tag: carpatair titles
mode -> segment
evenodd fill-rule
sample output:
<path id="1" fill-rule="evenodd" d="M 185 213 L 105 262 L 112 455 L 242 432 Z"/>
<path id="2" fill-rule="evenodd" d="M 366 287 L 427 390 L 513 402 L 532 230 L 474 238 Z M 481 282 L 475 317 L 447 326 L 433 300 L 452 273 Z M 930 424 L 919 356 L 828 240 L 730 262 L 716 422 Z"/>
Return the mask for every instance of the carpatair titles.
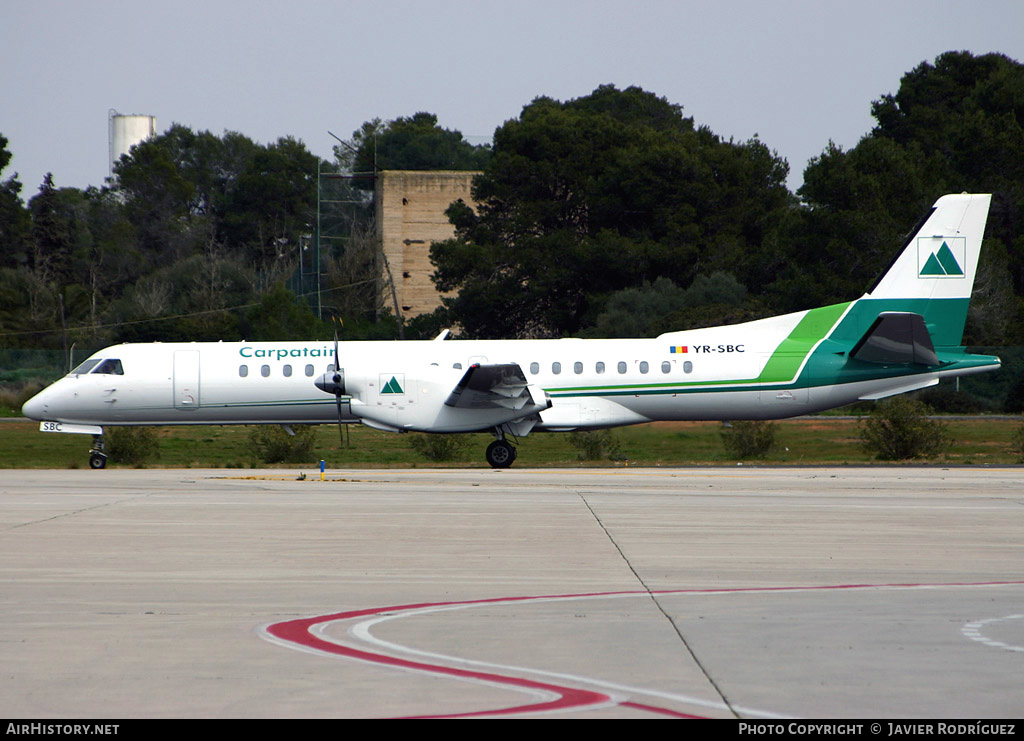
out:
<path id="1" fill-rule="evenodd" d="M 240 356 L 244 358 L 267 358 L 281 360 L 288 358 L 333 358 L 334 352 L 333 348 L 327 345 L 319 347 L 315 346 L 295 347 L 290 348 L 282 347 L 257 347 L 245 345 L 239 349 Z"/>

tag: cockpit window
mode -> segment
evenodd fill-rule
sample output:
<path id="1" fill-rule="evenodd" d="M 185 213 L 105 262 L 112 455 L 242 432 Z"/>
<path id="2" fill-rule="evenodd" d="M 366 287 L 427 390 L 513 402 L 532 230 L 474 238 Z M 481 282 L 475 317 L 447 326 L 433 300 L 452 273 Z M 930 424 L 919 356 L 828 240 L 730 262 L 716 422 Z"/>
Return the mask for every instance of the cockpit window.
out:
<path id="1" fill-rule="evenodd" d="M 119 359 L 108 359 L 102 361 L 92 372 L 98 374 L 123 375 L 123 370 L 121 362 Z"/>
<path id="2" fill-rule="evenodd" d="M 81 375 L 89 373 L 100 361 L 100 359 L 88 359 L 82 363 L 70 372 L 69 375 Z"/>

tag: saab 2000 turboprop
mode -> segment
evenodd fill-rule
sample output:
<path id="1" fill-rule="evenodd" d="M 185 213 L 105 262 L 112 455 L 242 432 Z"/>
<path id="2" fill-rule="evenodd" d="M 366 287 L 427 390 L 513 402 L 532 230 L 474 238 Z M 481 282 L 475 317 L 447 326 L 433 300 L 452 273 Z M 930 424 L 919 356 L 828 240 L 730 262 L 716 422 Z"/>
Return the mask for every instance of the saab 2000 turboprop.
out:
<path id="1" fill-rule="evenodd" d="M 93 434 L 92 468 L 103 468 L 102 427 L 119 425 L 359 423 L 394 432 L 460 433 L 489 431 L 496 435 L 485 456 L 493 467 L 511 466 L 517 451 L 508 441 L 536 431 L 590 430 L 662 420 L 741 420 L 785 418 L 930 387 L 942 379 L 999 368 L 998 357 L 967 354 L 961 342 L 991 196 L 963 194 L 941 196 L 877 283 L 858 300 L 735 325 L 670 332 L 653 339 L 444 341 L 447 331 L 433 341 L 367 342 L 248 342 L 120 344 L 98 352 L 24 405 L 24 415 L 40 421 L 42 431 Z"/>

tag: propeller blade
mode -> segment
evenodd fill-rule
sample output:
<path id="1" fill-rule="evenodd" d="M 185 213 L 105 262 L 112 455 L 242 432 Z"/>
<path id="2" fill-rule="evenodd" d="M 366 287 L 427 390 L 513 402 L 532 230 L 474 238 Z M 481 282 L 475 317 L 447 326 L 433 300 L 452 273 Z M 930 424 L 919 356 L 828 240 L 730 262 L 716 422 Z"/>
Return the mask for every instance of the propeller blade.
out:
<path id="1" fill-rule="evenodd" d="M 344 446 L 343 420 L 341 402 L 341 390 L 339 385 L 341 380 L 340 367 L 340 360 L 338 334 L 338 319 L 334 316 L 334 383 L 338 420 L 338 425 L 340 445 Z"/>

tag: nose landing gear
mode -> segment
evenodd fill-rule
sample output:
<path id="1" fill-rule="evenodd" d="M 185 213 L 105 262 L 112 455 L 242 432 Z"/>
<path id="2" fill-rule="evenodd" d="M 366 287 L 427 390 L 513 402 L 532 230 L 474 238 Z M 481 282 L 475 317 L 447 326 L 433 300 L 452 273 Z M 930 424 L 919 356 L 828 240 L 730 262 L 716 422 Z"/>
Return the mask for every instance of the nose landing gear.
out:
<path id="1" fill-rule="evenodd" d="M 91 469 L 101 469 L 105 468 L 107 461 L 107 456 L 104 452 L 104 443 L 102 434 L 98 435 L 93 435 L 93 442 L 89 457 L 89 464 Z"/>

